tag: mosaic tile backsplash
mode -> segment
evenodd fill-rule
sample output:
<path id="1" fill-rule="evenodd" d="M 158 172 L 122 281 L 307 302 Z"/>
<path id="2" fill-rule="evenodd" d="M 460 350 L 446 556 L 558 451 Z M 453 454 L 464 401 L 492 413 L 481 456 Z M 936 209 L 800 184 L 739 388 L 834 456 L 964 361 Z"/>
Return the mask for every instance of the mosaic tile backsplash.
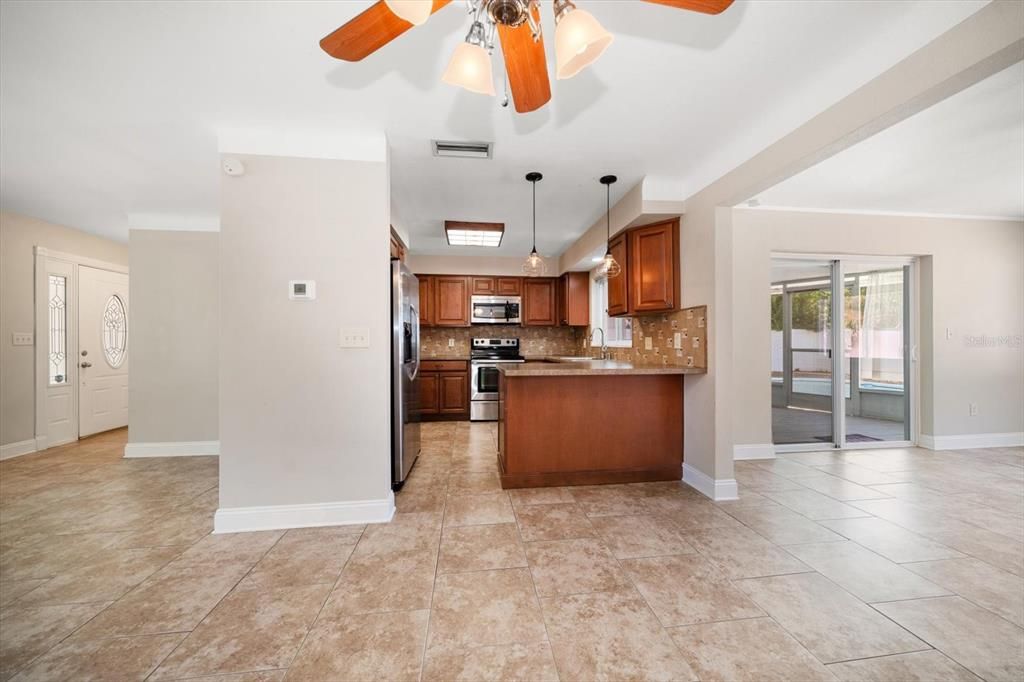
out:
<path id="1" fill-rule="evenodd" d="M 577 355 L 584 332 L 583 328 L 565 327 L 528 327 L 508 325 L 480 325 L 467 328 L 443 328 L 437 327 L 423 328 L 421 332 L 421 353 L 423 358 L 432 359 L 468 359 L 470 355 L 471 338 L 520 338 L 520 352 L 527 358 L 550 356 L 567 356 Z M 454 347 L 448 347 L 448 339 L 454 339 Z"/>
<path id="2" fill-rule="evenodd" d="M 707 306 L 697 306 L 666 314 L 633 317 L 633 348 L 609 348 L 612 359 L 645 364 L 675 365 L 707 369 Z M 577 354 L 589 353 L 593 350 L 587 347 L 586 337 L 581 334 Z M 682 349 L 673 348 L 674 335 L 677 331 L 682 334 Z M 646 350 L 646 337 L 652 338 L 652 350 Z"/>

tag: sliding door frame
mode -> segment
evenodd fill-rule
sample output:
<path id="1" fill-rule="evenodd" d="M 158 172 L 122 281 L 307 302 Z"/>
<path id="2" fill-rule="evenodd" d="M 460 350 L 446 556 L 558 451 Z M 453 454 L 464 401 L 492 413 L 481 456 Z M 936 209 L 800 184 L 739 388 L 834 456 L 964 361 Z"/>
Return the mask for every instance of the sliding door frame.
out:
<path id="1" fill-rule="evenodd" d="M 905 256 L 877 256 L 858 254 L 839 254 L 771 252 L 770 259 L 829 261 L 831 278 L 831 305 L 832 405 L 833 441 L 831 445 L 814 443 L 773 445 L 775 453 L 817 451 L 830 447 L 834 449 L 878 449 L 916 446 L 919 440 L 920 378 L 919 346 L 917 341 L 920 337 L 919 273 L 918 258 Z M 905 409 L 904 418 L 909 424 L 910 440 L 847 443 L 846 437 L 845 392 L 844 362 L 846 358 L 845 351 L 844 318 L 846 305 L 845 294 L 846 289 L 845 276 L 846 263 L 864 261 L 902 267 L 904 272 L 905 292 L 903 305 L 904 319 L 904 376 L 910 380 L 904 389 L 904 399 L 910 409 Z M 909 372 L 905 369 L 909 363 Z"/>

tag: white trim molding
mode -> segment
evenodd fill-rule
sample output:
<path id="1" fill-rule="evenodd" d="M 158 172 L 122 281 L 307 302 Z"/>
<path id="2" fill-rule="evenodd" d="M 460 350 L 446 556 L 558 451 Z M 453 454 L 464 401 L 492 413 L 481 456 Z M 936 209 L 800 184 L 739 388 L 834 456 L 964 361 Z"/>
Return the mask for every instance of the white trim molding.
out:
<path id="1" fill-rule="evenodd" d="M 689 485 L 714 501 L 721 501 L 738 499 L 738 487 L 735 479 L 713 479 L 697 469 L 684 462 L 683 467 L 683 482 Z"/>
<path id="2" fill-rule="evenodd" d="M 167 442 L 139 442 L 126 444 L 124 451 L 124 458 L 161 457 L 198 456 L 218 456 L 220 452 L 220 441 Z"/>
<path id="3" fill-rule="evenodd" d="M 919 440 L 919 446 L 933 450 L 949 450 L 998 447 L 1011 447 L 1024 446 L 1024 432 L 1008 432 L 1006 433 L 992 433 L 949 435 L 937 435 L 921 434 Z"/>
<path id="4" fill-rule="evenodd" d="M 766 444 L 738 444 L 733 446 L 734 460 L 765 460 L 776 459 L 775 445 L 768 443 Z"/>
<path id="5" fill-rule="evenodd" d="M 390 490 L 386 498 L 354 501 L 253 507 L 219 508 L 215 513 L 213 534 L 311 527 L 332 526 L 389 522 L 395 513 L 394 494 Z"/>
<path id="6" fill-rule="evenodd" d="M 36 452 L 38 448 L 36 439 L 29 439 L 18 442 L 11 443 L 0 446 L 0 461 Z"/>

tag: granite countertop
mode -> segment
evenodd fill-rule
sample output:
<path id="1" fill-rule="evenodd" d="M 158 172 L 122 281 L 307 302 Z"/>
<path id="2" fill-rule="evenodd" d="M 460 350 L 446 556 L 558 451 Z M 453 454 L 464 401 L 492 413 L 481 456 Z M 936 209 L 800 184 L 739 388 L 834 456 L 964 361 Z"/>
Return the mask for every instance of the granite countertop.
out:
<path id="1" fill-rule="evenodd" d="M 452 354 L 433 354 L 429 356 L 422 355 L 420 359 L 421 361 L 469 361 L 468 357 L 464 355 Z"/>
<path id="2" fill-rule="evenodd" d="M 641 364 L 611 360 L 567 360 L 551 357 L 539 361 L 531 361 L 521 364 L 510 364 L 499 366 L 498 370 L 507 377 L 547 376 L 629 375 L 669 375 L 706 374 L 706 369 L 667 365 Z"/>

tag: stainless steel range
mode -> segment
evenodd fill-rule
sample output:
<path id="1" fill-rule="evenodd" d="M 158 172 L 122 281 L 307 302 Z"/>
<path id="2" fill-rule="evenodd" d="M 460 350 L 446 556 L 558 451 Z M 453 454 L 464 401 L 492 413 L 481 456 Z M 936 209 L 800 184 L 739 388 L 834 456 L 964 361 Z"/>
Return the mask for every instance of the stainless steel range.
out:
<path id="1" fill-rule="evenodd" d="M 474 421 L 494 421 L 498 419 L 499 381 L 498 366 L 503 363 L 522 363 L 526 360 L 520 355 L 519 338 L 472 338 L 470 363 L 471 367 L 471 386 L 470 419 Z"/>

